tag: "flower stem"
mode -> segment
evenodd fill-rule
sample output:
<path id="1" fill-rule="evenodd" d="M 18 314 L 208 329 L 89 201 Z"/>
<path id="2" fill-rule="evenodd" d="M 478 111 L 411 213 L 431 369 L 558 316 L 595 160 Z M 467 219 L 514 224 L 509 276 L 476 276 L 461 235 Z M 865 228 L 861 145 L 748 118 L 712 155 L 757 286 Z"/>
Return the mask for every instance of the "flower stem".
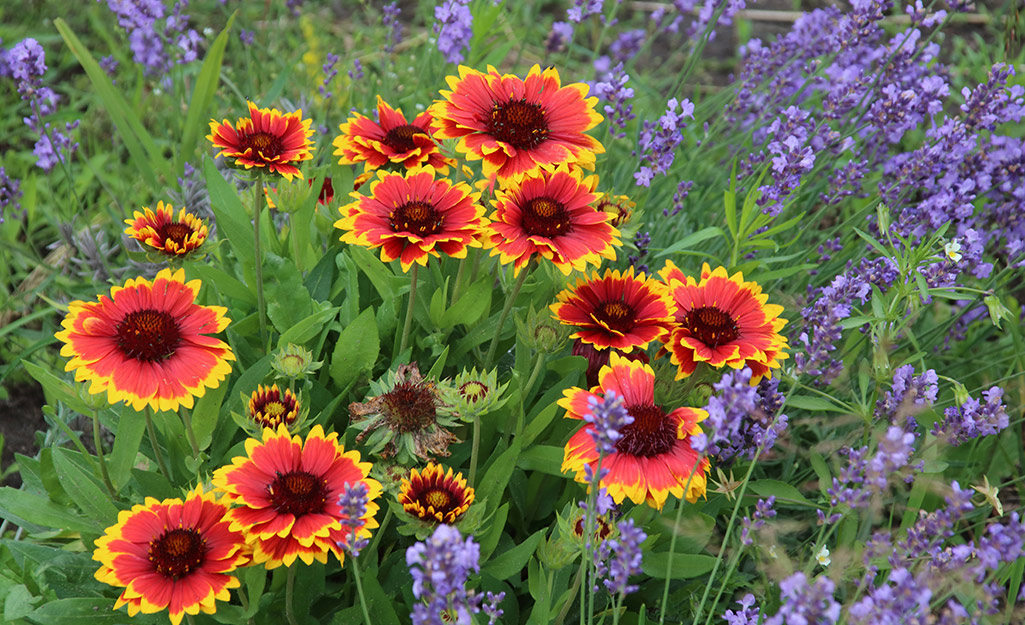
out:
<path id="1" fill-rule="evenodd" d="M 525 407 L 526 395 L 531 391 L 534 384 L 544 366 L 545 360 L 543 352 L 538 352 L 536 356 L 535 364 L 529 377 L 520 394 L 520 404 L 516 422 L 515 435 L 517 438 L 522 434 L 525 423 Z"/>
<path id="2" fill-rule="evenodd" d="M 260 228 L 261 214 L 265 199 L 263 177 L 257 178 L 255 204 L 254 235 L 255 276 L 258 314 L 260 331 L 260 343 L 266 350 L 268 343 L 266 313 L 266 305 L 264 297 Z"/>
<path id="3" fill-rule="evenodd" d="M 500 339 L 505 322 L 529 272 L 529 266 L 523 269 L 512 290 L 507 297 L 499 318 L 497 327 L 485 358 L 483 367 L 485 370 L 489 369 L 496 352 L 498 343 Z"/>
<path id="4" fill-rule="evenodd" d="M 392 510 L 389 505 L 386 510 L 385 516 L 380 525 L 375 533 L 370 545 L 369 550 L 375 553 L 381 537 L 385 531 L 392 516 Z"/>
<path id="5" fill-rule="evenodd" d="M 116 498 L 116 493 L 111 482 L 107 468 L 101 442 L 98 413 L 96 410 L 92 410 L 93 432 L 93 441 L 104 484 L 113 501 Z"/>
<path id="6" fill-rule="evenodd" d="M 360 603 L 364 617 L 364 621 L 365 625 L 372 625 L 372 621 L 369 614 L 365 597 L 361 582 L 358 565 L 356 558 L 352 557 L 352 569 L 357 588 L 357 592 L 360 600 Z"/>
<path id="7" fill-rule="evenodd" d="M 159 447 L 159 443 L 156 434 L 152 421 L 151 414 L 151 408 L 147 406 L 145 412 L 146 425 L 148 434 L 157 464 L 160 471 L 168 482 L 171 483 L 171 478 Z"/>
<path id="8" fill-rule="evenodd" d="M 399 353 L 403 353 L 408 345 L 417 287 L 419 265 L 414 263 L 410 273 L 411 279 L 408 303 L 400 344 Z"/>
<path id="9" fill-rule="evenodd" d="M 480 417 L 479 413 L 474 413 L 472 441 L 469 475 L 469 484 L 476 487 L 475 478 L 477 468 L 480 436 Z"/>
<path id="10" fill-rule="evenodd" d="M 294 612 L 293 603 L 294 588 L 296 572 L 297 567 L 294 564 L 288 568 L 288 572 L 286 584 L 286 592 L 285 603 L 286 619 L 289 625 L 297 625 Z"/>
<path id="11" fill-rule="evenodd" d="M 451 303 L 453 306 L 457 301 L 458 296 L 461 292 L 461 285 L 466 266 L 469 261 L 465 258 L 463 259 L 459 259 L 459 266 L 454 281 Z"/>
<path id="12" fill-rule="evenodd" d="M 683 496 L 679 501 L 678 508 L 673 527 L 673 531 L 670 542 L 670 548 L 667 559 L 666 576 L 663 590 L 662 603 L 660 611 L 659 625 L 664 625 L 670 585 L 672 568 L 676 541 L 682 517 L 682 511 L 686 504 L 686 498 L 689 487 L 694 476 L 700 468 L 704 458 L 703 454 L 699 454 L 698 458 L 694 465 L 683 490 Z"/>

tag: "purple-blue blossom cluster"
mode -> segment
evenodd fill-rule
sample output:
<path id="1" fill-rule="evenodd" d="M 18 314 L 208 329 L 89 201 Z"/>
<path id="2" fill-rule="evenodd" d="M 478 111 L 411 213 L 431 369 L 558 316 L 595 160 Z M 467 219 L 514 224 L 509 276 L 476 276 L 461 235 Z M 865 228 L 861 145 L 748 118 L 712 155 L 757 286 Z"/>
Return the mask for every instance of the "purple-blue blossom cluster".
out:
<path id="1" fill-rule="evenodd" d="M 733 19 L 746 5 L 746 0 L 705 0 L 695 19 L 694 11 L 698 4 L 698 0 L 675 0 L 669 5 L 661 5 L 651 14 L 651 19 L 659 30 L 671 34 L 684 33 L 689 39 L 694 40 L 702 35 L 709 26 L 713 27 L 708 36 L 709 41 L 716 37 L 715 27 L 721 25 L 726 26 L 731 25 Z M 712 25 L 712 19 L 717 11 L 721 11 L 718 18 Z"/>
<path id="2" fill-rule="evenodd" d="M 842 337 L 841 322 L 851 316 L 855 306 L 866 303 L 873 284 L 885 291 L 899 277 L 897 266 L 891 259 L 885 257 L 872 260 L 863 257 L 856 266 L 849 262 L 846 271 L 836 276 L 829 285 L 816 289 L 809 287 L 809 305 L 800 311 L 804 321 L 796 340 L 804 349 L 795 354 L 796 371 L 813 376 L 813 381 L 820 385 L 829 384 L 842 372 L 843 363 L 830 357 Z"/>
<path id="3" fill-rule="evenodd" d="M 333 95 L 329 88 L 330 84 L 338 73 L 336 66 L 341 57 L 333 53 L 330 52 L 326 54 L 325 63 L 321 66 L 325 76 L 319 88 L 319 93 L 326 99 L 330 99 Z M 354 63 L 359 63 L 358 59 L 354 59 Z M 349 74 L 352 78 L 352 73 L 350 70 Z"/>
<path id="4" fill-rule="evenodd" d="M 960 406 L 952 406 L 944 409 L 944 419 L 935 423 L 932 433 L 947 440 L 955 446 L 979 437 L 996 434 L 1009 426 L 1009 418 L 1002 400 L 1004 390 L 997 386 L 993 386 L 982 393 L 986 403 L 982 403 L 977 399 L 969 396 Z"/>
<path id="5" fill-rule="evenodd" d="M 630 78 L 623 68 L 623 64 L 619 63 L 615 68 L 605 74 L 600 81 L 595 83 L 593 92 L 600 100 L 605 102 L 604 108 L 609 124 L 609 131 L 612 136 L 619 138 L 626 138 L 625 125 L 636 116 L 632 112 L 633 106 L 631 102 L 634 96 L 634 90 L 626 85 Z"/>
<path id="6" fill-rule="evenodd" d="M 570 22 L 579 23 L 592 15 L 601 15 L 602 13 L 604 0 L 574 0 L 574 5 L 566 10 L 567 18 Z"/>
<path id="7" fill-rule="evenodd" d="M 455 622 L 461 625 L 471 625 L 471 614 L 480 612 L 480 596 L 475 596 L 465 588 L 470 573 L 479 571 L 480 546 L 471 537 L 463 538 L 458 529 L 449 525 L 439 525 L 430 537 L 409 547 L 406 552 L 406 560 L 413 579 L 412 593 L 419 601 L 410 616 L 414 625 L 446 625 L 442 618 L 450 609 L 455 615 Z"/>
<path id="8" fill-rule="evenodd" d="M 689 195 L 694 183 L 693 181 L 679 181 L 673 197 L 673 206 L 671 210 L 667 208 L 663 209 L 663 216 L 667 217 L 671 217 L 680 213 L 684 207 L 684 202 Z"/>
<path id="9" fill-rule="evenodd" d="M 434 31 L 437 35 L 437 46 L 449 63 L 460 63 L 465 59 L 464 50 L 468 49 L 472 34 L 473 16 L 468 5 L 469 0 L 447 0 L 440 5 L 435 7 L 434 14 L 435 20 Z"/>
<path id="10" fill-rule="evenodd" d="M 343 518 L 340 522 L 349 535 L 346 541 L 339 543 L 341 547 L 354 557 L 358 557 L 361 551 L 368 543 L 367 538 L 357 538 L 357 532 L 363 524 L 362 518 L 366 512 L 366 506 L 368 499 L 368 486 L 363 482 L 359 482 L 354 486 L 347 482 L 344 486 L 338 502 Z"/>
<path id="11" fill-rule="evenodd" d="M 754 542 L 751 533 L 764 527 L 766 520 L 775 517 L 777 513 L 774 509 L 775 500 L 775 496 L 771 496 L 767 499 L 759 499 L 756 503 L 754 516 L 752 517 L 745 515 L 742 520 L 742 529 L 740 537 L 742 544 L 750 547 Z"/>
<path id="12" fill-rule="evenodd" d="M 638 140 L 641 167 L 634 175 L 637 186 L 649 186 L 655 173 L 665 175 L 673 163 L 676 149 L 683 139 L 682 131 L 686 126 L 684 119 L 693 119 L 694 106 L 687 98 L 681 102 L 672 97 L 667 103 L 666 111 L 657 122 L 645 121 Z"/>
<path id="13" fill-rule="evenodd" d="M 4 223 L 4 213 L 10 210 L 15 210 L 20 209 L 20 200 L 22 193 L 19 180 L 8 177 L 5 168 L 0 165 L 0 224 Z"/>
<path id="14" fill-rule="evenodd" d="M 388 32 L 386 43 L 384 47 L 385 53 L 390 54 L 395 51 L 395 46 L 402 41 L 402 37 L 403 27 L 399 19 L 401 13 L 401 9 L 398 5 L 397 0 L 395 0 L 382 7 L 382 21 L 383 25 Z"/>
<path id="15" fill-rule="evenodd" d="M 848 463 L 833 480 L 832 486 L 826 490 L 831 497 L 831 505 L 835 507 L 841 504 L 846 504 L 855 509 L 867 507 L 874 496 L 884 493 L 888 486 L 890 477 L 907 466 L 914 451 L 915 435 L 897 426 L 890 426 L 885 435 L 879 443 L 875 454 L 869 456 L 868 446 L 847 450 Z"/>
<path id="16" fill-rule="evenodd" d="M 116 17 L 119 25 L 127 32 L 134 60 L 143 66 L 146 75 L 165 78 L 174 63 L 188 63 L 197 59 L 202 37 L 193 29 L 189 27 L 190 16 L 183 13 L 189 4 L 189 0 L 176 0 L 169 14 L 161 0 L 106 0 L 107 6 Z M 163 24 L 158 24 L 159 20 L 164 20 Z"/>
<path id="17" fill-rule="evenodd" d="M 741 599 L 737 601 L 739 607 L 736 611 L 728 609 L 723 615 L 726 625 L 758 625 L 762 622 L 760 607 L 755 605 L 756 601 L 754 595 L 748 593 Z"/>
<path id="18" fill-rule="evenodd" d="M 546 41 L 546 51 L 549 53 L 555 53 L 563 51 L 572 40 L 574 32 L 573 24 L 569 22 L 559 21 L 554 21 Z"/>
<path id="19" fill-rule="evenodd" d="M 788 424 L 788 416 L 779 414 L 784 398 L 778 391 L 778 380 L 764 379 L 754 386 L 750 384 L 752 371 L 746 367 L 740 370 L 726 372 L 713 387 L 717 394 L 712 395 L 704 408 L 710 416 L 702 423 L 704 431 L 710 431 L 711 435 L 703 433 L 692 436 L 691 443 L 694 450 L 716 456 L 720 463 L 728 464 L 739 457 L 754 458 L 756 453 L 762 453 L 773 446 L 778 435 L 784 431 Z"/>
<path id="20" fill-rule="evenodd" d="M 603 398 L 599 399 L 593 395 L 587 399 L 589 412 L 582 418 L 593 426 L 589 433 L 595 444 L 596 449 L 600 456 L 607 456 L 615 452 L 615 444 L 622 438 L 621 429 L 635 420 L 625 407 L 623 398 L 614 391 L 610 390 L 605 393 Z"/>
<path id="21" fill-rule="evenodd" d="M 595 577 L 602 580 L 603 585 L 614 596 L 625 595 L 636 591 L 638 587 L 629 583 L 629 577 L 641 573 L 642 553 L 640 545 L 647 538 L 647 534 L 640 528 L 635 526 L 633 519 L 627 519 L 617 524 L 618 537 L 601 542 L 595 552 Z"/>
<path id="22" fill-rule="evenodd" d="M 780 581 L 780 588 L 782 605 L 777 613 L 765 620 L 765 625 L 832 625 L 838 622 L 842 607 L 834 598 L 835 585 L 829 578 L 822 576 L 815 578 L 814 582 L 809 583 L 804 573 L 798 572 Z"/>
<path id="23" fill-rule="evenodd" d="M 795 107 L 788 107 L 782 116 L 773 121 L 768 128 L 768 134 L 771 138 L 768 143 L 767 149 L 771 155 L 771 177 L 774 182 L 759 187 L 760 194 L 757 203 L 765 214 L 778 215 L 787 199 L 800 186 L 802 177 L 813 169 L 816 154 L 808 144 L 810 133 L 814 131 L 815 125 L 809 113 Z"/>
<path id="24" fill-rule="evenodd" d="M 42 78 L 46 71 L 45 53 L 41 45 L 34 38 L 27 38 L 18 43 L 5 53 L 0 54 L 3 58 L 4 73 L 15 81 L 19 95 L 30 106 L 30 115 L 23 118 L 24 123 L 38 136 L 33 152 L 37 159 L 36 165 L 49 173 L 59 162 L 65 162 L 78 147 L 78 143 L 74 141 L 70 134 L 79 124 L 78 120 L 65 123 L 63 131 L 43 119 L 56 112 L 59 96 L 50 88 L 43 85 Z"/>
<path id="25" fill-rule="evenodd" d="M 891 389 L 885 392 L 883 398 L 876 402 L 875 418 L 887 420 L 891 424 L 902 426 L 907 431 L 913 431 L 917 426 L 915 415 L 936 402 L 939 389 L 938 384 L 938 377 L 935 371 L 931 369 L 927 370 L 919 376 L 914 376 L 914 365 L 907 364 L 897 368 L 894 372 Z"/>

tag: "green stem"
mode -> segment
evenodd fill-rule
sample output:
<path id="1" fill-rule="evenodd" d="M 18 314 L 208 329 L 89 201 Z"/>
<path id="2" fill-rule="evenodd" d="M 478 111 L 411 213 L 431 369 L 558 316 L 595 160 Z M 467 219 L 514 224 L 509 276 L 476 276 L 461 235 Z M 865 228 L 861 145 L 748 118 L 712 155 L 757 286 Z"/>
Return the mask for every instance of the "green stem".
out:
<path id="1" fill-rule="evenodd" d="M 193 458 L 196 463 L 196 469 L 198 475 L 198 467 L 200 451 L 192 424 L 191 417 L 189 409 L 182 407 L 180 411 L 187 435 L 193 454 Z"/>
<path id="2" fill-rule="evenodd" d="M 297 566 L 294 564 L 288 568 L 288 572 L 286 584 L 286 592 L 285 603 L 286 619 L 289 625 L 297 625 L 294 612 L 293 604 L 294 586 Z"/>
<path id="3" fill-rule="evenodd" d="M 499 318 L 495 334 L 491 342 L 486 356 L 484 362 L 483 369 L 488 370 L 495 355 L 505 322 L 529 272 L 529 264 L 521 272 L 511 292 L 507 297 Z"/>
<path id="4" fill-rule="evenodd" d="M 92 410 L 93 432 L 93 441 L 100 468 L 103 481 L 108 492 L 113 500 L 116 499 L 116 493 L 109 476 L 101 442 L 98 414 L 96 410 Z"/>
<path id="5" fill-rule="evenodd" d="M 356 584 L 361 607 L 363 612 L 365 625 L 372 625 L 373 622 L 370 617 L 361 582 L 358 565 L 355 558 L 351 558 L 352 562 L 352 569 Z"/>
<path id="6" fill-rule="evenodd" d="M 147 406 L 145 410 L 145 415 L 147 430 L 148 434 L 157 464 L 160 471 L 170 484 L 171 478 L 159 447 L 159 443 L 156 434 L 152 421 L 151 414 L 151 409 Z"/>
<path id="7" fill-rule="evenodd" d="M 456 303 L 461 292 L 462 279 L 466 266 L 469 261 L 465 258 L 458 260 L 459 264 L 456 276 L 455 276 L 451 302 L 452 306 Z"/>
<path id="8" fill-rule="evenodd" d="M 402 332 L 399 353 L 403 353 L 408 345 L 412 319 L 416 296 L 418 277 L 418 271 L 419 265 L 414 263 L 410 273 L 410 289 L 407 309 Z"/>
<path id="9" fill-rule="evenodd" d="M 469 475 L 469 484 L 476 487 L 475 478 L 477 469 L 480 434 L 480 417 L 479 413 L 474 413 L 472 441 Z"/>
<path id="10" fill-rule="evenodd" d="M 390 506 L 387 506 L 385 516 L 377 530 L 369 546 L 369 550 L 375 554 L 381 537 L 384 533 L 392 516 L 392 510 Z"/>
<path id="11" fill-rule="evenodd" d="M 571 598 L 576 592 L 582 582 L 581 570 L 578 570 L 573 582 L 569 595 L 553 624 L 554 625 L 562 625 L 572 606 L 573 602 Z"/>
<path id="12" fill-rule="evenodd" d="M 661 606 L 659 624 L 664 625 L 665 614 L 668 601 L 669 589 L 671 577 L 673 559 L 675 552 L 675 546 L 682 518 L 682 511 L 686 503 L 686 497 L 691 483 L 695 475 L 699 469 L 704 458 L 703 454 L 700 454 L 683 489 L 683 496 L 680 500 L 673 528 L 673 532 L 670 541 L 670 548 L 667 559 L 667 564 L 665 581 Z M 697 619 L 693 622 L 697 623 Z"/>
<path id="13" fill-rule="evenodd" d="M 526 396 L 531 390 L 533 385 L 543 368 L 545 361 L 543 353 L 538 352 L 534 366 L 530 375 L 520 395 L 521 400 L 517 417 L 515 432 L 515 436 L 519 437 L 522 433 L 525 423 L 525 408 Z"/>
<path id="14" fill-rule="evenodd" d="M 258 313 L 260 332 L 260 343 L 266 350 L 268 337 L 266 315 L 266 305 L 264 297 L 260 227 L 261 215 L 265 199 L 263 177 L 257 178 L 255 205 L 254 234 L 255 278 L 256 284 Z"/>
<path id="15" fill-rule="evenodd" d="M 293 262 L 294 262 L 298 271 L 302 274 L 303 270 L 302 266 L 298 239 L 295 232 L 294 212 L 288 215 L 290 230 L 289 235 L 292 245 Z"/>

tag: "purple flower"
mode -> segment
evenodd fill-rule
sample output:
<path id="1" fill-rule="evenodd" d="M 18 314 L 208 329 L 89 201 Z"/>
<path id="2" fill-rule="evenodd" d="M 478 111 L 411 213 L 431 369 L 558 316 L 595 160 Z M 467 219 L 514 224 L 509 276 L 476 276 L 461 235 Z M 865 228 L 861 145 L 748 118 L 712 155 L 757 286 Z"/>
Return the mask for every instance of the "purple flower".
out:
<path id="1" fill-rule="evenodd" d="M 623 64 L 619 63 L 614 69 L 604 75 L 602 80 L 594 84 L 594 93 L 600 100 L 605 102 L 604 111 L 609 117 L 609 132 L 614 136 L 620 138 L 626 138 L 625 130 L 627 122 L 635 118 L 630 101 L 634 96 L 634 89 L 625 86 L 630 77 L 623 69 Z"/>
<path id="2" fill-rule="evenodd" d="M 396 0 L 382 7 L 382 24 L 388 32 L 387 43 L 385 44 L 384 51 L 389 54 L 393 52 L 396 46 L 402 39 L 402 31 L 403 27 L 399 19 L 401 11 Z"/>
<path id="3" fill-rule="evenodd" d="M 176 0 L 169 15 L 161 0 L 107 0 L 107 6 L 116 17 L 120 26 L 127 32 L 134 60 L 143 66 L 147 75 L 152 76 L 166 77 L 173 63 L 187 63 L 197 59 L 202 38 L 194 29 L 188 28 L 190 16 L 182 12 L 189 6 L 189 0 Z M 157 25 L 163 19 L 163 25 Z"/>
<path id="4" fill-rule="evenodd" d="M 255 42 L 255 35 L 254 31 L 245 29 L 241 29 L 239 33 L 239 37 L 241 42 L 245 45 L 253 45 Z"/>
<path id="5" fill-rule="evenodd" d="M 741 607 L 736 611 L 730 610 L 726 610 L 723 617 L 727 625 L 759 625 L 761 618 L 760 608 L 755 605 L 755 596 L 749 593 L 736 603 Z"/>
<path id="6" fill-rule="evenodd" d="M 703 425 L 707 437 L 707 446 L 699 446 L 696 439 L 692 444 L 696 451 L 705 452 L 709 455 L 718 455 L 740 438 L 742 423 L 748 415 L 755 411 L 757 399 L 757 390 L 750 383 L 752 373 L 750 368 L 746 367 L 738 371 L 728 371 L 713 387 L 718 394 L 711 396 L 704 408 L 709 414 Z"/>
<path id="7" fill-rule="evenodd" d="M 435 7 L 434 14 L 435 18 L 434 31 L 437 35 L 437 46 L 449 63 L 461 63 L 465 58 L 463 50 L 468 49 L 472 33 L 473 16 L 468 5 L 468 0 L 446 0 L 442 5 Z"/>
<path id="8" fill-rule="evenodd" d="M 667 208 L 662 210 L 665 217 L 672 217 L 677 215 L 683 210 L 684 202 L 689 195 L 690 191 L 693 187 L 694 181 L 680 181 L 674 194 L 673 201 L 673 207 L 671 210 Z"/>
<path id="9" fill-rule="evenodd" d="M 567 10 L 567 19 L 571 22 L 576 23 L 580 23 L 586 18 L 592 15 L 601 15 L 602 13 L 604 0 L 574 0 L 574 6 Z"/>
<path id="10" fill-rule="evenodd" d="M 908 569 L 901 567 L 889 571 L 887 577 L 881 584 L 871 587 L 866 595 L 850 607 L 849 614 L 851 625 L 925 625 L 929 622 L 930 604 L 933 594 L 925 579 L 911 573 Z"/>
<path id="11" fill-rule="evenodd" d="M 648 248 L 651 243 L 650 233 L 638 231 L 635 235 L 633 243 L 637 249 L 637 253 L 629 256 L 628 260 L 631 266 L 635 267 L 640 272 L 647 272 L 648 268 L 646 264 L 641 264 L 640 260 L 644 258 L 648 252 Z"/>
<path id="12" fill-rule="evenodd" d="M 504 599 L 506 594 L 504 591 L 497 593 L 489 591 L 485 595 L 485 600 L 482 605 L 482 610 L 489 618 L 488 625 L 494 625 L 504 612 L 499 606 Z"/>
<path id="13" fill-rule="evenodd" d="M 29 98 L 42 84 L 42 78 L 47 69 L 45 62 L 45 54 L 41 45 L 33 38 L 26 38 L 18 43 L 5 54 L 5 63 L 10 74 L 17 82 L 17 90 L 23 99 Z"/>
<path id="14" fill-rule="evenodd" d="M 362 518 L 366 511 L 366 506 L 368 499 L 368 486 L 363 482 L 359 482 L 354 486 L 347 482 L 343 487 L 343 491 L 339 498 L 338 504 L 344 517 L 340 524 L 348 531 L 349 535 L 346 541 L 338 543 L 342 548 L 350 553 L 354 558 L 359 556 L 360 551 L 369 543 L 366 538 L 358 538 L 357 533 L 362 524 Z"/>
<path id="15" fill-rule="evenodd" d="M 39 138 L 34 146 L 33 153 L 37 158 L 36 165 L 45 171 L 49 172 L 59 163 L 64 162 L 76 151 L 79 145 L 70 135 L 53 127 L 47 122 L 41 128 L 32 124 L 27 124 L 39 133 Z M 78 127 L 79 120 L 65 124 L 65 131 L 69 133 Z M 27 123 L 33 118 L 26 118 Z"/>
<path id="16" fill-rule="evenodd" d="M 905 430 L 911 431 L 918 425 L 913 415 L 920 412 L 936 401 L 938 392 L 938 378 L 935 370 L 929 369 L 920 376 L 914 376 L 914 367 L 909 364 L 897 368 L 894 373 L 891 390 L 886 392 L 883 399 L 879 400 L 876 407 L 876 417 L 887 420 L 892 424 L 904 424 Z"/>
<path id="17" fill-rule="evenodd" d="M 572 23 L 560 21 L 557 21 L 552 24 L 551 30 L 546 41 L 546 51 L 549 53 L 555 53 L 564 50 L 573 37 L 574 29 Z"/>
<path id="18" fill-rule="evenodd" d="M 430 537 L 409 547 L 406 552 L 406 559 L 413 581 L 412 591 L 415 598 L 421 600 L 410 615 L 414 625 L 443 625 L 442 613 L 447 610 L 455 610 L 457 624 L 470 625 L 471 614 L 479 611 L 480 598 L 472 596 L 465 588 L 469 573 L 479 571 L 480 547 L 470 536 L 464 540 L 455 526 L 439 525 Z"/>
<path id="19" fill-rule="evenodd" d="M 773 508 L 775 501 L 775 497 L 771 496 L 766 500 L 759 499 L 756 503 L 756 508 L 753 517 L 744 516 L 742 521 L 741 542 L 745 545 L 749 546 L 753 544 L 753 539 L 750 532 L 759 530 L 764 526 L 767 519 L 774 518 L 777 513 Z"/>
<path id="20" fill-rule="evenodd" d="M 104 70 L 105 73 L 112 76 L 115 72 L 119 64 L 115 57 L 112 54 L 101 58 L 99 62 L 100 67 Z"/>
<path id="21" fill-rule="evenodd" d="M 350 79 L 354 81 L 362 79 L 364 75 L 362 62 L 357 58 L 353 60 L 353 69 L 348 71 L 347 73 Z"/>
<path id="22" fill-rule="evenodd" d="M 0 166 L 0 223 L 4 223 L 4 212 L 7 210 L 15 210 L 20 209 L 20 199 L 22 195 L 20 188 L 20 180 L 9 178 L 4 167 Z"/>
<path id="23" fill-rule="evenodd" d="M 638 148 L 640 152 L 640 171 L 634 174 L 638 185 L 649 186 L 653 174 L 666 174 L 673 163 L 676 149 L 683 139 L 682 129 L 686 127 L 685 118 L 693 119 L 694 106 L 687 98 L 681 102 L 672 97 L 667 103 L 667 111 L 654 123 L 645 121 L 638 140 Z"/>
<path id="24" fill-rule="evenodd" d="M 319 88 L 321 95 L 326 99 L 332 98 L 333 93 L 327 89 L 331 82 L 338 73 L 336 66 L 340 58 L 338 55 L 329 52 L 326 56 L 325 63 L 321 66 L 325 76 Z M 359 59 L 354 59 L 354 66 L 359 63 Z M 353 75 L 350 70 L 349 75 L 351 79 Z M 357 66 L 362 71 L 362 65 Z"/>
<path id="25" fill-rule="evenodd" d="M 826 490 L 831 497 L 831 506 L 846 504 L 855 509 L 867 507 L 874 495 L 883 493 L 887 488 L 892 475 L 907 466 L 914 451 L 915 435 L 897 426 L 890 426 L 878 446 L 875 454 L 869 457 L 869 447 L 847 450 L 848 463 L 833 480 L 832 486 Z"/>
<path id="26" fill-rule="evenodd" d="M 999 386 L 994 386 L 983 393 L 985 404 L 981 404 L 977 399 L 969 397 L 959 406 L 944 409 L 944 419 L 934 425 L 932 434 L 943 437 L 956 446 L 978 437 L 996 434 L 1009 426 L 1009 417 L 1002 401 L 1003 391 Z"/>
<path id="27" fill-rule="evenodd" d="M 611 552 L 612 556 L 609 562 L 607 575 L 603 582 L 608 591 L 614 595 L 625 595 L 635 591 L 639 587 L 628 584 L 629 576 L 640 574 L 642 559 L 641 543 L 647 538 L 647 534 L 641 529 L 635 526 L 633 519 L 628 519 L 617 524 L 619 536 L 602 544 L 602 548 L 606 548 Z"/>
<path id="28" fill-rule="evenodd" d="M 610 46 L 609 50 L 614 60 L 621 64 L 629 61 L 638 54 L 645 39 L 646 33 L 644 29 L 636 29 L 622 32 Z"/>
<path id="29" fill-rule="evenodd" d="M 584 420 L 594 426 L 589 433 L 594 442 L 600 457 L 612 454 L 615 450 L 616 442 L 622 438 L 621 429 L 634 421 L 624 405 L 623 397 L 611 390 L 605 393 L 602 399 L 592 396 L 588 397 L 588 405 L 590 412 L 584 415 Z"/>
<path id="30" fill-rule="evenodd" d="M 779 582 L 782 604 L 778 613 L 764 621 L 766 625 L 833 625 L 839 620 L 841 605 L 832 597 L 836 586 L 828 577 L 817 577 L 813 584 L 809 584 L 804 573 L 798 572 Z"/>

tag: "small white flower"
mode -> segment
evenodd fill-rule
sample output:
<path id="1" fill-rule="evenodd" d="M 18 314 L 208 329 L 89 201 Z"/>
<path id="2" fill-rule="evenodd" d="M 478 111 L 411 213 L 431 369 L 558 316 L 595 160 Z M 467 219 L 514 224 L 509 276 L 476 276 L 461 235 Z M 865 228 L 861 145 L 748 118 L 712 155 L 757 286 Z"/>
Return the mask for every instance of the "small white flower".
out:
<path id="1" fill-rule="evenodd" d="M 831 562 L 830 556 L 830 552 L 824 544 L 816 556 L 817 561 L 824 567 L 828 566 Z"/>
<path id="2" fill-rule="evenodd" d="M 214 30 L 213 29 L 209 27 L 205 27 L 202 31 L 204 36 L 206 37 L 210 37 L 214 34 Z"/>
<path id="3" fill-rule="evenodd" d="M 962 254 L 960 253 L 961 247 L 957 241 L 950 241 L 944 245 L 944 253 L 948 259 L 954 262 L 959 262 L 962 258 Z"/>
<path id="4" fill-rule="evenodd" d="M 778 555 L 775 543 L 769 547 L 768 552 L 768 556 L 772 559 L 778 559 Z"/>

